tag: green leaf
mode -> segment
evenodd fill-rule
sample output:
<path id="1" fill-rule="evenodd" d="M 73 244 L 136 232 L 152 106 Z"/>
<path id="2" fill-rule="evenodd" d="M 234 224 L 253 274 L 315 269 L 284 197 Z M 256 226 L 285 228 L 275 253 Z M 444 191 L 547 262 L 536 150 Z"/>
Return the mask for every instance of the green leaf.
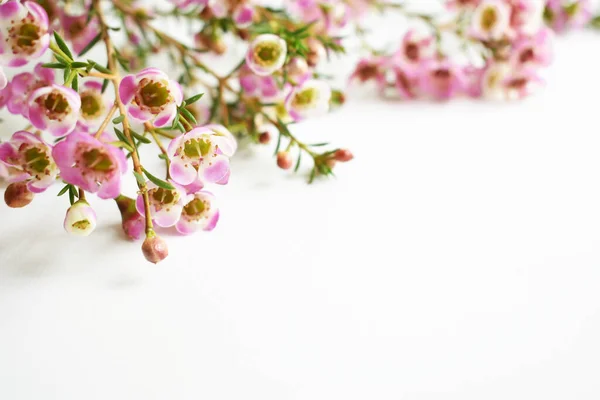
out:
<path id="1" fill-rule="evenodd" d="M 71 86 L 73 90 L 77 92 L 78 90 L 78 75 L 74 75 Z"/>
<path id="2" fill-rule="evenodd" d="M 95 46 L 99 41 L 102 37 L 102 33 L 98 33 L 84 48 L 81 52 L 79 52 L 78 56 L 82 56 L 85 54 Z"/>
<path id="3" fill-rule="evenodd" d="M 298 156 L 297 162 L 295 166 L 294 171 L 296 172 L 298 171 L 301 164 L 301 160 L 302 152 L 300 152 Z"/>
<path id="4" fill-rule="evenodd" d="M 126 117 L 122 114 L 112 120 L 112 123 L 115 124 L 120 124 L 125 118 Z"/>
<path id="5" fill-rule="evenodd" d="M 59 34 L 55 31 L 54 32 L 54 37 L 57 44 L 60 49 L 69 57 L 71 61 L 73 60 L 73 56 L 69 48 L 65 42 Z"/>
<path id="6" fill-rule="evenodd" d="M 114 129 L 115 133 L 119 140 L 125 142 L 127 142 L 127 139 L 123 133 L 119 129 L 115 128 Z"/>
<path id="7" fill-rule="evenodd" d="M 143 143 L 147 144 L 151 143 L 151 140 L 146 137 L 141 135 L 130 129 L 130 134 L 139 141 Z"/>
<path id="8" fill-rule="evenodd" d="M 97 64 L 94 62 L 90 60 L 88 60 L 89 63 L 93 63 L 94 65 L 94 69 L 95 69 L 100 72 L 108 74 L 110 74 L 112 73 L 110 69 L 107 68 Z"/>
<path id="9" fill-rule="evenodd" d="M 54 54 L 54 55 L 58 62 L 59 62 L 65 65 L 66 68 L 70 63 L 71 61 L 66 59 L 60 55 L 58 54 Z"/>
<path id="10" fill-rule="evenodd" d="M 69 191 L 69 187 L 71 186 L 70 184 L 66 184 L 57 195 L 59 197 L 63 195 L 68 191 Z"/>
<path id="11" fill-rule="evenodd" d="M 156 177 L 150 173 L 144 168 L 143 167 L 143 171 L 146 176 L 150 181 L 158 186 L 158 187 L 169 190 L 175 190 L 175 187 L 169 183 L 160 179 Z"/>
<path id="12" fill-rule="evenodd" d="M 80 68 L 84 68 L 88 67 L 88 63 L 84 62 L 81 62 L 77 61 L 72 63 L 71 64 L 71 68 L 75 68 L 73 69 Z"/>
<path id="13" fill-rule="evenodd" d="M 184 108 L 181 108 L 179 111 L 192 125 L 197 125 L 197 123 L 196 119 L 190 111 Z"/>
<path id="14" fill-rule="evenodd" d="M 158 156 L 159 158 L 164 160 L 168 160 L 168 156 L 166 154 L 160 153 Z"/>
<path id="15" fill-rule="evenodd" d="M 106 78 L 103 82 L 102 88 L 101 89 L 101 93 L 104 93 L 108 86 L 109 82 L 108 78 L 107 80 Z"/>
<path id="16" fill-rule="evenodd" d="M 135 171 L 133 171 L 133 173 L 138 183 L 138 186 L 143 186 L 146 184 L 146 180 L 144 179 L 143 175 L 142 175 Z"/>
<path id="17" fill-rule="evenodd" d="M 75 198 L 78 197 L 78 193 L 74 186 L 73 185 L 69 185 L 69 197 L 71 205 L 73 205 L 75 202 Z"/>
<path id="18" fill-rule="evenodd" d="M 52 69 L 62 69 L 66 67 L 66 65 L 61 63 L 46 63 L 41 65 L 43 66 L 41 67 Z"/>
<path id="19" fill-rule="evenodd" d="M 133 152 L 134 150 L 130 145 L 123 141 L 117 141 L 115 142 L 110 142 L 110 144 L 116 147 L 124 148 L 125 149 L 129 152 Z"/>
<path id="20" fill-rule="evenodd" d="M 324 142 L 323 143 L 309 144 L 309 146 L 314 147 L 319 147 L 326 146 L 330 143 Z"/>
<path id="21" fill-rule="evenodd" d="M 200 93 L 185 100 L 185 103 L 188 105 L 192 104 L 196 102 L 201 99 L 204 95 L 204 93 Z"/>

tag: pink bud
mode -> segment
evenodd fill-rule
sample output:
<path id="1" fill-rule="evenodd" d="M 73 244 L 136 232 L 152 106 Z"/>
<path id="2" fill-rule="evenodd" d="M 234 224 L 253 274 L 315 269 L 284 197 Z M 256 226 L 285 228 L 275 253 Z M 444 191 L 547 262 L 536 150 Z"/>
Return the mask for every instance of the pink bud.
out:
<path id="1" fill-rule="evenodd" d="M 24 182 L 15 182 L 8 185 L 4 194 L 4 199 L 7 205 L 12 208 L 21 208 L 26 206 L 31 203 L 35 195 L 27 188 L 27 184 Z"/>
<path id="2" fill-rule="evenodd" d="M 135 200 L 120 194 L 115 200 L 119 208 L 121 214 L 123 230 L 128 237 L 134 240 L 140 239 L 145 228 L 145 220 L 143 216 L 139 214 L 136 208 Z"/>
<path id="3" fill-rule="evenodd" d="M 351 161 L 354 157 L 352 153 L 347 149 L 338 149 L 334 154 L 334 158 L 336 161 L 345 162 Z"/>
<path id="4" fill-rule="evenodd" d="M 156 235 L 154 231 L 151 231 L 146 237 L 142 245 L 142 251 L 146 259 L 150 262 L 156 264 L 165 259 L 168 255 L 168 247 L 166 242 L 160 237 Z"/>
<path id="5" fill-rule="evenodd" d="M 289 153 L 287 152 L 279 152 L 277 155 L 277 164 L 279 168 L 286 170 L 291 168 L 293 163 L 293 161 Z"/>
<path id="6" fill-rule="evenodd" d="M 270 142 L 271 138 L 271 137 L 270 133 L 265 131 L 259 135 L 259 142 L 262 144 L 267 144 Z"/>

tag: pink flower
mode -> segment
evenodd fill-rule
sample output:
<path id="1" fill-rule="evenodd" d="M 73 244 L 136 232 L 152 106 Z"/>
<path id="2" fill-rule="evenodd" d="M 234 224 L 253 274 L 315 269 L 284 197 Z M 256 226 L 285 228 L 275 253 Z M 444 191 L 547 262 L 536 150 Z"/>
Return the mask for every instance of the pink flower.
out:
<path id="1" fill-rule="evenodd" d="M 40 193 L 46 190 L 56 179 L 58 172 L 57 166 L 51 155 L 52 147 L 37 136 L 25 131 L 20 131 L 13 134 L 10 142 L 0 143 L 0 161 L 4 163 L 9 167 L 14 168 L 11 178 L 11 182 L 21 182 L 26 181 L 28 189 L 34 193 Z"/>
<path id="2" fill-rule="evenodd" d="M 387 57 L 372 56 L 360 60 L 350 78 L 350 82 L 356 79 L 363 83 L 372 80 L 374 80 L 382 91 L 387 85 L 386 73 L 389 67 L 390 61 Z"/>
<path id="3" fill-rule="evenodd" d="M 480 0 L 446 0 L 446 6 L 450 9 L 456 9 L 475 8 L 482 1 Z"/>
<path id="4" fill-rule="evenodd" d="M 32 92 L 28 99 L 28 117 L 33 126 L 41 130 L 45 130 L 55 136 L 63 136 L 72 132 L 76 126 L 79 116 L 81 105 L 81 100 L 78 93 L 71 89 L 60 85 L 52 84 L 52 85 L 39 88 Z"/>
<path id="5" fill-rule="evenodd" d="M 511 8 L 504 0 L 483 0 L 477 7 L 473 13 L 470 32 L 471 36 L 485 41 L 500 40 L 506 35 L 510 33 L 510 26 Z"/>
<path id="6" fill-rule="evenodd" d="M 293 89 L 286 99 L 286 109 L 290 116 L 295 120 L 300 120 L 306 118 L 319 116 L 326 113 L 329 109 L 329 105 L 331 97 L 331 89 L 327 83 L 319 80 L 309 79 Z"/>
<path id="7" fill-rule="evenodd" d="M 90 205 L 84 200 L 79 200 L 72 205 L 67 211 L 63 225 L 65 230 L 69 233 L 76 236 L 88 236 L 95 230 L 97 223 L 96 213 Z"/>
<path id="8" fill-rule="evenodd" d="M 246 55 L 246 65 L 256 74 L 260 76 L 265 76 L 270 75 L 282 68 L 285 62 L 287 51 L 287 45 L 285 41 L 278 36 L 273 34 L 263 34 L 256 37 L 251 43 Z"/>
<path id="9" fill-rule="evenodd" d="M 172 140 L 168 148 L 168 155 L 171 161 L 170 166 L 170 174 L 174 182 L 184 186 L 204 181 L 218 183 L 226 183 L 229 176 L 229 159 L 235 152 L 237 145 L 235 139 L 224 127 L 215 128 L 210 125 L 203 127 L 198 127 Z"/>
<path id="10" fill-rule="evenodd" d="M 123 152 L 115 147 L 101 142 L 89 134 L 76 131 L 70 135 L 64 140 L 55 145 L 52 154 L 60 170 L 61 178 L 66 182 L 78 186 L 91 193 L 97 193 L 100 198 L 107 199 L 115 198 L 120 194 L 121 184 L 121 175 L 127 171 L 127 161 Z"/>
<path id="11" fill-rule="evenodd" d="M 162 227 L 169 227 L 175 225 L 178 221 L 181 215 L 184 204 L 185 190 L 173 182 L 169 182 L 176 188 L 172 190 L 159 187 L 151 182 L 146 182 L 148 193 L 152 218 L 155 224 Z M 143 196 L 139 194 L 136 200 L 136 210 L 144 216 L 145 208 Z"/>
<path id="12" fill-rule="evenodd" d="M 238 28 L 245 28 L 249 27 L 252 23 L 254 16 L 254 8 L 249 4 L 242 4 L 236 8 L 233 13 L 232 17 L 234 22 Z"/>
<path id="13" fill-rule="evenodd" d="M 248 66 L 244 66 L 240 71 L 240 84 L 243 90 L 244 95 L 251 97 L 256 97 L 265 102 L 269 102 L 279 96 L 280 90 L 274 77 L 270 76 L 260 76 L 253 73 Z"/>
<path id="14" fill-rule="evenodd" d="M 419 67 L 422 63 L 431 59 L 434 57 L 436 49 L 435 48 L 436 42 L 435 37 L 428 33 L 426 34 L 419 34 L 416 30 L 412 29 L 405 34 L 400 48 L 393 57 L 393 62 L 399 65 L 404 69 L 410 68 L 414 69 Z"/>
<path id="15" fill-rule="evenodd" d="M 394 77 L 394 83 L 397 90 L 401 97 L 405 99 L 412 99 L 416 97 L 416 91 L 419 86 L 419 79 L 418 70 L 412 69 L 404 69 L 395 65 L 392 69 Z"/>
<path id="16" fill-rule="evenodd" d="M 121 82 L 119 89 L 119 94 L 123 103 L 127 105 L 128 112 L 131 117 L 141 122 L 153 121 L 154 127 L 162 127 L 171 125 L 177 114 L 177 107 L 183 102 L 183 93 L 181 87 L 177 82 L 172 80 L 163 72 L 155 68 L 147 68 L 134 75 L 128 75 Z"/>
<path id="17" fill-rule="evenodd" d="M 79 16 L 73 16 L 63 13 L 60 18 L 62 26 L 64 30 L 65 39 L 69 40 L 73 47 L 74 53 L 79 53 L 97 36 L 100 31 L 97 18 L 93 17 L 88 22 L 88 15 L 84 14 Z"/>
<path id="18" fill-rule="evenodd" d="M 555 31 L 560 32 L 570 28 L 579 28 L 587 25 L 593 16 L 591 0 L 548 0 L 544 14 L 546 20 Z"/>
<path id="19" fill-rule="evenodd" d="M 15 75 L 10 84 L 10 96 L 7 100 L 7 109 L 13 114 L 20 114 L 27 118 L 29 109 L 27 101 L 32 92 L 39 88 L 49 86 L 53 84 L 55 80 L 54 70 L 45 68 L 40 64 L 37 64 L 34 69 L 34 73 L 26 72 Z"/>
<path id="20" fill-rule="evenodd" d="M 0 90 L 5 89 L 8 84 L 8 80 L 5 74 L 3 69 L 0 66 Z"/>
<path id="21" fill-rule="evenodd" d="M 539 67 L 544 67 L 550 65 L 552 58 L 552 41 L 553 33 L 548 29 L 542 29 L 535 35 L 531 37 L 527 36 L 519 37 L 514 43 L 512 52 L 513 54 L 513 59 L 515 63 L 522 66 Z"/>
<path id="22" fill-rule="evenodd" d="M 100 126 L 113 102 L 109 97 L 102 93 L 102 84 L 96 81 L 88 80 L 81 85 L 79 94 L 81 101 L 81 109 L 79 121 L 88 128 L 96 128 Z"/>
<path id="23" fill-rule="evenodd" d="M 16 0 L 10 0 L 0 6 L 0 39 L 0 61 L 4 64 L 13 67 L 24 65 L 31 60 L 39 58 L 48 48 L 50 42 L 48 17 L 44 9 L 39 5 L 32 1 L 28 1 L 21 3 Z"/>
<path id="24" fill-rule="evenodd" d="M 175 226 L 178 232 L 185 235 L 193 233 L 198 229 L 202 229 L 206 231 L 210 231 L 214 229 L 219 219 L 219 209 L 215 206 L 214 195 L 208 192 L 202 191 L 197 193 L 186 196 L 179 220 Z"/>
<path id="25" fill-rule="evenodd" d="M 462 69 L 458 66 L 446 59 L 444 60 L 433 60 L 425 64 L 419 80 L 421 90 L 426 94 L 438 100 L 446 100 L 460 93 L 464 88 L 465 83 Z"/>

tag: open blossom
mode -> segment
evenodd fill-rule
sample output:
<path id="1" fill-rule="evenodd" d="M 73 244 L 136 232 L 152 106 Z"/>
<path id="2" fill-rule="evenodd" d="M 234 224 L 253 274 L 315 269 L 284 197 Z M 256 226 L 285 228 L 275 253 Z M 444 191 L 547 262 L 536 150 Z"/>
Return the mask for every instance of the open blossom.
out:
<path id="1" fill-rule="evenodd" d="M 245 66 L 240 70 L 239 78 L 241 87 L 242 87 L 244 95 L 251 97 L 256 97 L 265 102 L 271 102 L 269 101 L 276 98 L 280 95 L 280 90 L 274 77 L 270 76 L 260 76 L 251 71 L 249 67 Z"/>
<path id="2" fill-rule="evenodd" d="M 209 231 L 215 228 L 219 218 L 219 211 L 215 204 L 215 198 L 211 193 L 204 191 L 199 192 L 186 196 L 179 220 L 175 226 L 178 232 L 185 235 L 193 233 L 199 229 Z"/>
<path id="3" fill-rule="evenodd" d="M 12 170 L 10 180 L 13 182 L 27 182 L 27 188 L 34 193 L 40 193 L 46 190 L 55 181 L 58 174 L 58 169 L 51 155 L 52 148 L 39 137 L 26 131 L 20 131 L 13 134 L 9 142 L 0 143 L 0 161 L 6 164 Z"/>
<path id="4" fill-rule="evenodd" d="M 286 99 L 286 109 L 290 116 L 295 120 L 300 120 L 305 118 L 318 116 L 326 113 L 329 109 L 329 105 L 331 97 L 331 89 L 327 83 L 316 79 L 308 79 L 299 86 L 295 87 Z"/>
<path id="5" fill-rule="evenodd" d="M 168 148 L 168 155 L 171 161 L 170 166 L 170 175 L 175 182 L 181 185 L 189 185 L 199 181 L 201 182 L 226 183 L 229 177 L 229 158 L 234 154 L 237 144 L 232 135 L 223 127 L 216 129 L 210 125 L 203 127 L 198 127 L 172 140 Z"/>
<path id="6" fill-rule="evenodd" d="M 55 80 L 54 70 L 48 68 L 44 68 L 41 64 L 37 64 L 34 69 L 33 73 L 27 72 L 20 73 L 14 76 L 10 83 L 10 93 L 7 100 L 7 109 L 13 114 L 20 114 L 27 118 L 29 109 L 27 102 L 32 92 L 39 88 L 49 86 L 53 84 Z"/>
<path id="7" fill-rule="evenodd" d="M 548 0 L 545 8 L 544 15 L 545 19 L 554 30 L 559 32 L 569 28 L 579 28 L 585 26 L 593 18 L 593 11 L 592 2 L 589 0 Z"/>
<path id="8" fill-rule="evenodd" d="M 129 115 L 134 119 L 143 122 L 152 121 L 155 127 L 162 127 L 171 125 L 177 114 L 177 107 L 183 102 L 183 93 L 180 85 L 176 81 L 172 80 L 163 72 L 155 68 L 147 68 L 134 75 L 128 75 L 121 82 L 119 88 L 119 94 L 122 102 L 126 104 Z"/>
<path id="9" fill-rule="evenodd" d="M 181 215 L 184 204 L 185 190 L 172 182 L 170 182 L 175 188 L 171 190 L 159 187 L 151 182 L 147 182 L 146 186 L 148 190 L 148 194 L 152 218 L 155 224 L 162 227 L 171 227 L 177 223 Z M 144 199 L 140 193 L 136 200 L 136 207 L 138 212 L 143 215 L 145 212 Z"/>
<path id="10" fill-rule="evenodd" d="M 88 236 L 96 229 L 96 214 L 92 207 L 84 200 L 79 200 L 72 205 L 67 211 L 63 225 L 67 232 L 76 236 Z"/>
<path id="11" fill-rule="evenodd" d="M 99 27 L 97 18 L 88 19 L 88 14 L 73 16 L 63 13 L 60 18 L 61 24 L 65 34 L 65 39 L 69 40 L 72 45 L 75 52 L 79 53 L 98 35 Z"/>
<path id="12" fill-rule="evenodd" d="M 527 36 L 519 37 L 515 42 L 513 46 L 513 59 L 515 63 L 522 66 L 537 67 L 544 67 L 549 66 L 552 60 L 552 39 L 553 33 L 548 29 L 541 29 L 538 33 L 533 36 Z"/>
<path id="13" fill-rule="evenodd" d="M 81 100 L 78 93 L 71 89 L 60 85 L 53 84 L 50 86 L 42 87 L 32 92 L 28 99 L 28 117 L 33 126 L 41 130 L 47 131 L 55 136 L 63 136 L 72 132 L 77 123 L 81 106 Z"/>
<path id="14" fill-rule="evenodd" d="M 278 36 L 273 34 L 263 34 L 256 37 L 251 43 L 246 56 L 246 65 L 256 74 L 262 76 L 270 75 L 282 68 L 286 58 L 287 52 L 287 45 L 285 41 Z"/>
<path id="15" fill-rule="evenodd" d="M 470 35 L 474 37 L 486 41 L 498 40 L 509 33 L 511 12 L 510 6 L 504 1 L 500 0 L 483 0 L 473 12 Z"/>
<path id="16" fill-rule="evenodd" d="M 48 48 L 50 42 L 48 17 L 45 10 L 39 5 L 32 1 L 28 1 L 21 3 L 16 0 L 12 0 L 0 5 L 0 36 L 3 38 L 0 41 L 0 59 L 3 64 L 14 67 L 24 65 L 31 60 L 39 58 Z"/>
<path id="17" fill-rule="evenodd" d="M 394 63 L 400 65 L 403 69 L 412 68 L 418 68 L 423 62 L 431 59 L 435 55 L 436 47 L 435 49 L 436 43 L 435 37 L 428 33 L 422 33 L 412 29 L 407 32 L 404 37 L 400 48 L 396 53 L 394 57 Z"/>
<path id="18" fill-rule="evenodd" d="M 465 81 L 462 68 L 448 60 L 433 60 L 424 66 L 424 68 L 419 79 L 420 88 L 423 93 L 439 100 L 446 100 L 462 92 L 465 87 Z"/>
<path id="19" fill-rule="evenodd" d="M 107 199 L 115 198 L 120 194 L 121 184 L 121 175 L 127 171 L 127 160 L 122 150 L 111 145 L 103 143 L 87 133 L 75 131 L 64 140 L 55 145 L 52 154 L 60 170 L 61 178 L 66 182 L 77 186 L 91 193 L 97 193 L 100 198 Z"/>
<path id="20" fill-rule="evenodd" d="M 102 85 L 100 82 L 92 80 L 86 80 L 81 86 L 79 90 L 79 94 L 81 101 L 80 122 L 86 126 L 92 128 L 99 127 L 111 106 L 112 102 L 110 98 L 104 93 L 102 93 Z"/>

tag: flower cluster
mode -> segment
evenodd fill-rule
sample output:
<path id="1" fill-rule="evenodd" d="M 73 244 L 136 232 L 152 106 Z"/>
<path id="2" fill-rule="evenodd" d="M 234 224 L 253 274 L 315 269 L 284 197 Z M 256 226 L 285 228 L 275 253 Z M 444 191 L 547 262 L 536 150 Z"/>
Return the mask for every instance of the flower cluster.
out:
<path id="1" fill-rule="evenodd" d="M 115 202 L 121 214 L 124 233 L 133 240 L 146 236 L 141 250 L 149 261 L 156 263 L 168 256 L 167 246 L 156 230 L 171 228 L 184 235 L 200 230 L 211 231 L 219 220 L 219 211 L 214 195 L 205 190 L 208 184 L 226 185 L 230 177 L 229 159 L 237 149 L 236 139 L 224 125 L 199 123 L 188 109 L 195 106 L 201 94 L 184 100 L 182 86 L 161 70 L 149 68 L 121 77 L 121 72 L 125 67 L 105 19 L 102 1 L 82 4 L 90 8 L 90 14 L 67 15 L 57 3 L 10 0 L 0 6 L 0 29 L 4 38 L 0 60 L 6 67 L 21 67 L 31 62 L 36 64 L 28 71 L 17 73 L 9 80 L 2 74 L 1 104 L 11 113 L 23 117 L 29 125 L 0 144 L 0 177 L 9 182 L 3 197 L 8 207 L 19 208 L 29 205 L 35 197 L 61 182 L 63 186 L 57 190 L 59 196 L 68 194 L 70 204 L 64 217 L 64 229 L 72 235 L 89 236 L 101 222 L 85 197 L 92 195 Z M 164 164 L 164 180 L 152 174 L 141 161 L 138 147 L 154 142 Z M 83 54 L 100 42 L 104 43 L 108 63 L 82 59 Z M 132 171 L 137 181 L 137 198 L 126 197 L 123 176 Z M 62 25 L 64 38 L 53 29 Z"/>
<path id="2" fill-rule="evenodd" d="M 600 18 L 594 16 L 594 12 L 593 5 L 591 0 L 547 0 L 544 12 L 544 18 L 547 24 L 556 32 L 562 32 L 569 29 L 578 29 L 590 25 L 597 28 L 600 27 Z"/>
<path id="3" fill-rule="evenodd" d="M 399 47 L 393 54 L 377 55 L 361 60 L 352 77 L 361 81 L 374 80 L 382 92 L 388 94 L 390 88 L 402 98 L 409 99 L 421 97 L 445 100 L 461 95 L 498 99 L 517 99 L 528 95 L 541 81 L 540 70 L 550 64 L 552 57 L 552 32 L 543 25 L 543 3 L 523 0 L 475 0 L 471 1 L 447 1 L 447 7 L 454 17 L 443 24 L 431 16 L 415 15 L 410 16 L 428 23 L 424 29 L 411 29 L 405 34 Z M 445 42 L 447 38 L 460 41 L 463 51 L 448 50 Z"/>

